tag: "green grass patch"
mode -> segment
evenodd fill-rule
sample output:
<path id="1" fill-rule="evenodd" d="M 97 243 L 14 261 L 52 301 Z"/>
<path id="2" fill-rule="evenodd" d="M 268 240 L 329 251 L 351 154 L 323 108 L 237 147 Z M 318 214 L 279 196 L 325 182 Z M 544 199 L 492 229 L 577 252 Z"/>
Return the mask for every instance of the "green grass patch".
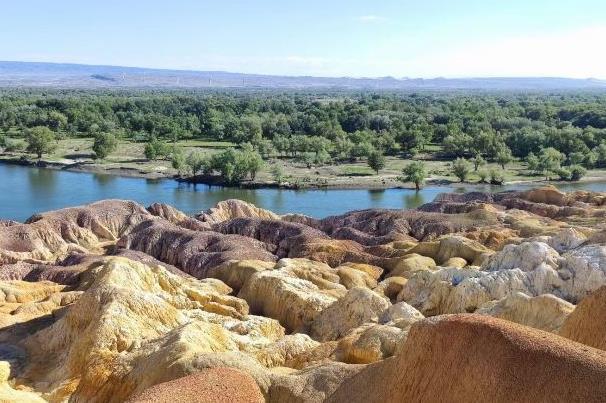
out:
<path id="1" fill-rule="evenodd" d="M 352 166 L 348 166 L 340 168 L 339 176 L 371 176 L 375 174 L 373 170 L 368 167 Z"/>

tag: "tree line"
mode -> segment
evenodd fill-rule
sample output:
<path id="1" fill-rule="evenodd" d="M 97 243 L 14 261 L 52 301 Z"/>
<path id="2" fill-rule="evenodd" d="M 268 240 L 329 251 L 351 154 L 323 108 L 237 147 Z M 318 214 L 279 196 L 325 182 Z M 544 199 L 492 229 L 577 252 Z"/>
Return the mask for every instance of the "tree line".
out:
<path id="1" fill-rule="evenodd" d="M 385 166 L 385 155 L 413 156 L 425 152 L 430 145 L 437 145 L 436 158 L 466 161 L 473 165 L 475 172 L 487 161 L 496 162 L 504 167 L 514 159 L 526 160 L 530 170 L 538 175 L 554 173 L 573 179 L 586 168 L 606 167 L 606 94 L 602 92 L 523 93 L 501 92 L 460 92 L 436 93 L 318 91 L 314 92 L 274 91 L 145 91 L 3 90 L 0 97 L 0 145 L 8 150 L 24 148 L 39 156 L 52 148 L 52 140 L 67 137 L 94 137 L 94 153 L 101 158 L 112 152 L 118 139 L 146 143 L 145 154 L 148 159 L 169 158 L 178 166 L 182 158 L 174 145 L 185 138 L 232 142 L 241 148 L 226 153 L 223 160 L 233 163 L 236 151 L 245 154 L 247 159 L 278 157 L 294 159 L 310 166 L 363 159 L 377 172 Z M 241 178 L 243 169 L 228 169 L 219 169 L 230 177 Z M 206 161 L 205 166 L 218 166 Z"/>

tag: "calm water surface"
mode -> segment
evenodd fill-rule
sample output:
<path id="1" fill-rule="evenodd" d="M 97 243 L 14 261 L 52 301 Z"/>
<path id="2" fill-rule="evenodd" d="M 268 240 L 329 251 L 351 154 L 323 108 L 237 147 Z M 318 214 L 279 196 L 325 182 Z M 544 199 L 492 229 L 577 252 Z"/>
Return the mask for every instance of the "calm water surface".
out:
<path id="1" fill-rule="evenodd" d="M 208 208 L 225 199 L 238 198 L 278 213 L 300 213 L 319 218 L 355 210 L 375 207 L 384 208 L 413 208 L 433 200 L 437 194 L 444 192 L 462 192 L 474 190 L 504 190 L 525 187 L 521 185 L 498 187 L 470 185 L 460 186 L 428 186 L 418 193 L 413 190 L 401 189 L 373 190 L 300 190 L 223 188 L 179 183 L 170 179 L 154 180 L 121 177 L 110 175 L 61 171 L 0 164 L 0 218 L 23 221 L 35 213 L 93 202 L 97 200 L 113 198 L 134 200 L 146 206 L 154 202 L 165 202 L 188 214 L 192 214 Z M 568 184 L 560 187 L 564 190 L 583 188 L 598 191 L 606 191 L 606 183 Z"/>

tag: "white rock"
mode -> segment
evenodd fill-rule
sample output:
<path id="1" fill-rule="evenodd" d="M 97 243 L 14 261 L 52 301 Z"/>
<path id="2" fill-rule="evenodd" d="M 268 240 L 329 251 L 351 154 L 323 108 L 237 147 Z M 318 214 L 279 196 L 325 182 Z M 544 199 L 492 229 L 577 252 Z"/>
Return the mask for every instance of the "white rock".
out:
<path id="1" fill-rule="evenodd" d="M 532 271 L 540 265 L 545 264 L 556 269 L 560 260 L 558 252 L 550 246 L 543 242 L 532 241 L 530 242 L 524 242 L 518 245 L 511 244 L 506 246 L 500 251 L 494 254 L 481 266 L 483 271 L 493 271 L 513 269 L 518 268 L 524 271 Z"/>
<path id="2" fill-rule="evenodd" d="M 339 300 L 320 312 L 316 317 L 311 326 L 311 335 L 314 339 L 323 341 L 334 340 L 344 336 L 348 331 L 365 323 L 376 323 L 380 314 L 388 308 L 391 304 L 385 298 L 366 288 L 360 287 L 356 287 L 351 289 Z"/>

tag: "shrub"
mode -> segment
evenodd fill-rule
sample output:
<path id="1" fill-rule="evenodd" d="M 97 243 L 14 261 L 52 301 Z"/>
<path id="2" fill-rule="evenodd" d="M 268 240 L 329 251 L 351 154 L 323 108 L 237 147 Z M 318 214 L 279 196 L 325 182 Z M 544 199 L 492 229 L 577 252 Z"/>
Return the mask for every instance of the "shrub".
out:
<path id="1" fill-rule="evenodd" d="M 180 175 L 186 168 L 187 166 L 187 160 L 183 151 L 181 148 L 178 148 L 174 147 L 171 156 L 171 164 L 173 168 L 177 170 Z"/>
<path id="2" fill-rule="evenodd" d="M 170 153 L 170 149 L 169 145 L 164 142 L 160 141 L 153 137 L 146 145 L 144 151 L 145 156 L 147 160 L 154 160 L 158 158 L 164 158 L 168 157 Z"/>
<path id="3" fill-rule="evenodd" d="M 192 176 L 196 176 L 200 171 L 205 171 L 209 170 L 209 160 L 203 153 L 196 151 L 192 151 L 187 157 L 185 162 L 187 166 L 190 170 Z"/>
<path id="4" fill-rule="evenodd" d="M 479 170 L 477 173 L 480 179 L 479 182 L 482 183 L 487 183 L 487 179 L 489 175 L 487 171 L 483 170 Z"/>
<path id="5" fill-rule="evenodd" d="M 495 185 L 503 185 L 505 181 L 504 175 L 499 171 L 493 168 L 490 172 L 490 184 Z"/>
<path id="6" fill-rule="evenodd" d="M 573 165 L 569 167 L 570 173 L 570 180 L 575 181 L 577 181 L 581 179 L 586 174 L 587 170 L 583 167 L 579 165 Z"/>
<path id="7" fill-rule="evenodd" d="M 284 179 L 284 172 L 281 166 L 277 164 L 274 164 L 271 168 L 271 173 L 274 180 L 279 186 L 283 183 Z"/>
<path id="8" fill-rule="evenodd" d="M 561 167 L 556 169 L 553 172 L 558 176 L 560 180 L 565 180 L 567 181 L 571 179 L 571 172 L 570 170 L 566 168 Z"/>
<path id="9" fill-rule="evenodd" d="M 15 139 L 7 138 L 6 141 L 5 147 L 5 151 L 10 152 L 15 152 L 24 151 L 27 147 L 27 143 L 20 139 Z"/>
<path id="10" fill-rule="evenodd" d="M 386 159 L 382 152 L 378 151 L 379 150 L 375 150 L 370 153 L 370 154 L 367 161 L 369 167 L 375 171 L 378 176 L 380 170 L 384 168 L 386 164 Z"/>
<path id="11" fill-rule="evenodd" d="M 417 191 L 420 189 L 425 180 L 427 175 L 425 165 L 422 161 L 416 161 L 409 164 L 402 170 L 403 176 L 402 180 L 405 182 L 410 182 L 414 183 Z"/>
<path id="12" fill-rule="evenodd" d="M 45 154 L 52 152 L 56 147 L 56 140 L 55 135 L 53 131 L 46 127 L 41 126 L 37 126 L 27 131 L 27 151 L 33 153 L 40 159 L 44 153 Z"/>
<path id="13" fill-rule="evenodd" d="M 457 158 L 452 164 L 452 171 L 455 176 L 461 181 L 459 182 L 464 182 L 468 176 L 471 171 L 471 164 L 466 160 L 462 158 Z"/>
<path id="14" fill-rule="evenodd" d="M 96 158 L 103 159 L 116 150 L 118 144 L 117 140 L 113 134 L 109 133 L 98 133 L 95 137 L 94 143 L 92 148 L 95 154 Z"/>

